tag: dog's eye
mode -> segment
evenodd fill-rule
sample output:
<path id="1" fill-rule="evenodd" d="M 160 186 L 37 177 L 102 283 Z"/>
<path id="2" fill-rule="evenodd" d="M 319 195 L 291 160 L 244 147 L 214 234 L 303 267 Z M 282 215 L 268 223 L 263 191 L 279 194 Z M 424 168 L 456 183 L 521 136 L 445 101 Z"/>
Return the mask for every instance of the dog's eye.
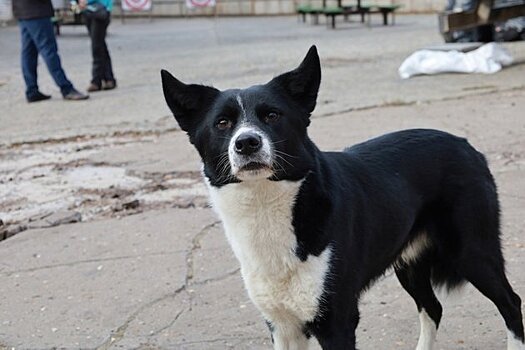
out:
<path id="1" fill-rule="evenodd" d="M 279 114 L 274 112 L 271 112 L 267 114 L 264 119 L 265 119 L 265 122 L 268 123 L 275 121 L 279 118 Z"/>
<path id="2" fill-rule="evenodd" d="M 232 126 L 232 122 L 229 120 L 225 118 L 220 118 L 216 125 L 216 127 L 220 130 L 226 130 L 231 128 Z"/>

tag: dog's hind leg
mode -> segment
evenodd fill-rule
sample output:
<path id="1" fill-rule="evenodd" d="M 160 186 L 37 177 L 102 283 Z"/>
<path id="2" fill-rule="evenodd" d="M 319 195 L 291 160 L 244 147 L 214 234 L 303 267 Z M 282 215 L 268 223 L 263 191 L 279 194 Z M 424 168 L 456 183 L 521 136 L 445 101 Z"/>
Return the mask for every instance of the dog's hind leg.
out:
<path id="1" fill-rule="evenodd" d="M 504 320 L 508 331 L 508 350 L 525 350 L 523 322 L 521 308 L 521 299 L 513 290 L 509 283 L 505 274 L 504 260 L 501 248 L 499 224 L 499 211 L 495 188 L 483 182 L 483 186 L 471 187 L 463 192 L 452 208 L 451 225 L 453 235 L 459 238 L 461 249 L 456 259 L 457 272 L 495 304 Z"/>
<path id="2" fill-rule="evenodd" d="M 416 350 L 431 350 L 433 346 L 442 314 L 442 307 L 435 295 L 432 288 L 430 275 L 431 273 L 431 265 L 424 258 L 419 260 L 408 263 L 402 262 L 395 267 L 395 271 L 399 281 L 403 287 L 413 298 L 418 308 L 420 321 L 420 334 Z"/>
<path id="3" fill-rule="evenodd" d="M 475 256 L 471 256 L 461 264 L 462 268 L 462 272 L 467 280 L 473 284 L 478 290 L 495 304 L 504 320 L 508 331 L 508 337 L 507 350 L 525 350 L 524 337 L 524 330 L 522 321 L 521 304 L 521 298 L 514 292 L 507 279 L 504 272 L 503 259 L 496 256 L 489 256 L 484 252 L 480 252 Z M 500 242 L 494 242 L 498 247 Z M 501 256 L 501 251 L 497 253 Z"/>

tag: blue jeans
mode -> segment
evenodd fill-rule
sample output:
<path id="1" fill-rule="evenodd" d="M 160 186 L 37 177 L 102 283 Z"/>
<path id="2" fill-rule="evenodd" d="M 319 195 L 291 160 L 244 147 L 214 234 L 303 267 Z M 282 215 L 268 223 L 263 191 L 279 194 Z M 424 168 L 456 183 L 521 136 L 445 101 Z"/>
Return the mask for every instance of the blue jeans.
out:
<path id="1" fill-rule="evenodd" d="M 36 18 L 38 19 L 19 20 L 19 25 L 21 33 L 21 63 L 23 75 L 26 85 L 26 96 L 30 97 L 37 93 L 38 89 L 37 78 L 37 72 L 38 54 L 40 53 L 46 64 L 51 75 L 55 82 L 60 88 L 62 95 L 66 95 L 74 89 L 73 85 L 67 78 L 61 64 L 60 58 L 58 54 L 58 48 L 51 18 Z"/>

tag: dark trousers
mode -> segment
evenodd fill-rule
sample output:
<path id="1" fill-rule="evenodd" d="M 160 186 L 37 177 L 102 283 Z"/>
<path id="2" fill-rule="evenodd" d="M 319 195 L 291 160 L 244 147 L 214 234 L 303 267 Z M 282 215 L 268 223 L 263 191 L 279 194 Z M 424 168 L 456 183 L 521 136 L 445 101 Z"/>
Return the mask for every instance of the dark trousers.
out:
<path id="1" fill-rule="evenodd" d="M 65 95 L 73 90 L 73 85 L 67 78 L 61 64 L 60 58 L 58 54 L 58 48 L 51 18 L 36 18 L 38 19 L 19 20 L 19 25 L 21 33 L 21 65 L 26 87 L 26 97 L 32 97 L 38 91 L 37 74 L 38 54 L 40 53 L 51 75 L 55 82 L 60 88 L 62 94 Z"/>
<path id="2" fill-rule="evenodd" d="M 91 38 L 91 45 L 93 62 L 92 71 L 92 83 L 98 86 L 100 86 L 103 80 L 106 81 L 115 81 L 113 73 L 111 59 L 105 39 L 110 21 L 110 16 L 106 19 L 92 19 L 86 18 L 86 22 L 89 34 Z"/>

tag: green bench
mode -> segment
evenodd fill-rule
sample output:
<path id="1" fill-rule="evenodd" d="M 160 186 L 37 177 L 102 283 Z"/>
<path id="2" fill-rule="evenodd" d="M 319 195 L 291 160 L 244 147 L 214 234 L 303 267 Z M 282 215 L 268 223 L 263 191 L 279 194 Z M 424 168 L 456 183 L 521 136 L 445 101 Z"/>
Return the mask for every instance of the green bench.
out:
<path id="1" fill-rule="evenodd" d="M 377 13 L 380 13 L 383 17 L 383 25 L 388 25 L 388 14 L 392 14 L 392 24 L 395 24 L 395 11 L 401 7 L 403 6 L 401 5 L 363 5 L 360 7 L 367 9 L 367 14 Z M 368 23 L 369 21 L 370 23 L 370 17 L 369 19 Z"/>
<path id="2" fill-rule="evenodd" d="M 298 14 L 302 17 L 302 22 L 306 22 L 306 14 L 310 15 L 313 19 L 313 24 L 318 24 L 318 18 L 320 14 L 324 13 L 324 8 L 322 7 L 318 7 L 307 5 L 299 5 L 296 10 Z"/>
<path id="3" fill-rule="evenodd" d="M 335 28 L 335 20 L 336 16 L 341 15 L 345 15 L 345 9 L 340 7 L 332 7 L 330 8 L 325 8 L 323 12 L 325 15 L 327 19 L 327 24 L 331 23 L 332 28 Z"/>
<path id="4" fill-rule="evenodd" d="M 349 15 L 354 14 L 361 14 L 361 22 L 364 22 L 365 15 L 368 15 L 368 19 L 367 23 L 370 24 L 370 15 L 376 13 L 381 14 L 383 18 L 383 25 L 388 25 L 388 14 L 392 14 L 392 24 L 395 24 L 395 11 L 403 5 L 386 5 L 366 4 L 364 5 L 345 7 L 325 8 L 323 12 L 327 19 L 327 24 L 331 24 L 332 29 L 336 27 L 336 16 L 343 15 L 347 19 Z"/>

